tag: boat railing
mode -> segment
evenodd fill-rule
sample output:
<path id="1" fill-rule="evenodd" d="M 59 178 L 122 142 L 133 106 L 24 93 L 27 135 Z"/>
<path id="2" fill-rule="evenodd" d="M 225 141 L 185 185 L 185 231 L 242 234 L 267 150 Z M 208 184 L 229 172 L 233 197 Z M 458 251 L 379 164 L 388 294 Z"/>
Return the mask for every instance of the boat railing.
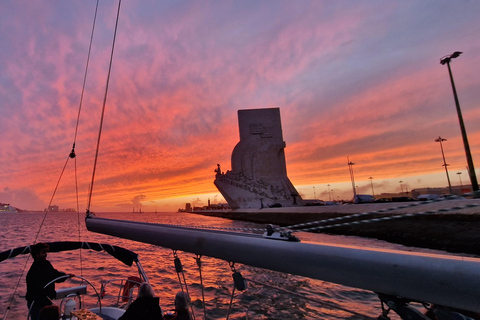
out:
<path id="1" fill-rule="evenodd" d="M 126 308 L 132 301 L 136 299 L 135 287 L 139 287 L 141 283 L 141 279 L 130 279 L 133 277 L 129 277 L 128 279 L 123 278 L 106 280 L 102 281 L 101 284 L 100 295 L 101 299 L 114 299 L 115 301 L 111 306 Z M 110 290 L 115 294 L 109 294 Z"/>

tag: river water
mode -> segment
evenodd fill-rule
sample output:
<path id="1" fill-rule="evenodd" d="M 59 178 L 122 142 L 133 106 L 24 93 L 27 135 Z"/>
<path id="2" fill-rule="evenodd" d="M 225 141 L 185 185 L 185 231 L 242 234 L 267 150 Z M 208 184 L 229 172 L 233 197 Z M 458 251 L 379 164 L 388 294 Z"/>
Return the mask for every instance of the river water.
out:
<path id="1" fill-rule="evenodd" d="M 248 288 L 242 292 L 236 290 L 229 319 L 376 319 L 381 313 L 380 302 L 374 293 L 317 280 L 236 264 L 236 268 L 245 278 L 255 280 L 248 282 Z M 173 300 L 176 292 L 180 290 L 178 278 L 174 267 L 172 250 L 151 245 L 89 232 L 86 230 L 83 218 L 74 213 L 49 213 L 44 220 L 44 213 L 18 213 L 0 215 L 0 252 L 33 243 L 38 231 L 38 242 L 69 241 L 85 241 L 107 243 L 124 247 L 137 253 L 164 311 L 173 310 Z M 125 266 L 107 254 L 84 250 L 77 250 L 64 253 L 49 253 L 48 258 L 57 270 L 84 276 L 99 289 L 101 280 L 107 277 L 122 278 L 129 275 L 136 275 L 136 269 Z M 205 296 L 207 319 L 225 319 L 228 312 L 233 285 L 231 268 L 226 261 L 202 256 L 202 273 Z M 32 261 L 27 259 L 27 255 L 23 255 L 0 263 L 0 319 L 4 316 L 6 309 L 11 306 L 6 319 L 25 319 L 27 314 L 25 298 L 25 277 Z M 96 216 L 107 218 L 189 226 L 200 226 L 204 225 L 229 228 L 260 228 L 265 226 L 250 223 L 184 213 L 101 213 Z M 204 319 L 200 280 L 195 255 L 187 253 L 179 252 L 197 319 Z M 300 239 L 325 243 L 350 244 L 400 249 L 399 247 L 382 242 L 362 238 L 299 233 Z M 277 290 L 271 286 L 299 294 L 301 297 Z M 391 319 L 400 319 L 390 312 Z M 11 297 L 15 292 L 15 299 L 10 303 Z"/>

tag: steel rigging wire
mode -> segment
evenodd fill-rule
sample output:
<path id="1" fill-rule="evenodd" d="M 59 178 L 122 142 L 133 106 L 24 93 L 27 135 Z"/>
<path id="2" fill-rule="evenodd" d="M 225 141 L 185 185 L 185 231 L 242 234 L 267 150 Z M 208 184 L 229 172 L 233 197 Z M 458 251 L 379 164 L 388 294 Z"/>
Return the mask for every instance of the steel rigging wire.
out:
<path id="1" fill-rule="evenodd" d="M 85 70 L 79 105 L 77 119 L 74 136 L 72 149 L 69 154 L 62 169 L 61 173 L 58 179 L 47 208 L 44 215 L 33 242 L 35 244 L 37 241 L 41 230 L 54 198 L 59 185 L 64 173 L 69 160 L 70 159 L 74 159 L 75 183 L 77 211 L 77 218 L 79 237 L 79 241 L 81 241 L 81 233 L 79 213 L 78 186 L 75 147 L 78 130 L 81 111 L 87 76 L 92 44 L 96 21 L 99 3 L 99 0 L 97 0 L 95 10 L 91 34 L 90 41 Z M 7 319 L 6 318 L 13 302 L 16 292 L 17 291 L 29 260 L 28 254 L 21 272 L 13 293 L 4 314 L 3 319 Z M 80 263 L 81 275 L 83 273 L 81 250 L 80 251 Z"/>
<path id="2" fill-rule="evenodd" d="M 90 184 L 90 188 L 87 209 L 87 216 L 90 212 L 92 194 L 93 192 L 93 188 L 96 169 L 96 165 L 97 163 L 100 143 L 103 124 L 104 117 L 107 98 L 110 78 L 113 60 L 113 57 L 117 32 L 121 4 L 121 0 L 119 0 L 118 5 L 116 20 L 113 39 L 108 72 L 105 91 L 103 103 L 100 123 L 97 144 L 95 157 L 92 175 L 92 179 Z"/>

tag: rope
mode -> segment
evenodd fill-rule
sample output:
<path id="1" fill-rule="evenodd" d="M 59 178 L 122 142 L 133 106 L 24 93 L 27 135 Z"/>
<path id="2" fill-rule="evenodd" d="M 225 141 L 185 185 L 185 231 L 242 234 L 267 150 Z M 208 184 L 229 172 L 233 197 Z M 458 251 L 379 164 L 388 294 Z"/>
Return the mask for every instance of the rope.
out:
<path id="1" fill-rule="evenodd" d="M 226 320 L 230 319 L 229 318 L 229 317 L 231 310 L 232 305 L 235 292 L 236 287 L 235 286 L 234 284 L 231 297 L 228 311 L 226 318 Z"/>
<path id="2" fill-rule="evenodd" d="M 98 8 L 99 2 L 99 0 L 97 0 L 93 22 L 92 30 L 90 38 L 90 42 L 87 57 L 85 70 L 84 77 L 81 94 L 80 98 L 79 107 L 77 118 L 76 129 L 75 128 L 74 141 L 73 148 L 75 148 L 75 144 L 78 131 L 80 116 L 85 88 L 88 71 L 88 69 L 93 39 L 95 27 Z"/>
<path id="3" fill-rule="evenodd" d="M 68 156 L 66 161 L 64 165 L 58 180 L 49 203 L 47 209 L 44 214 L 40 225 L 36 234 L 33 242 L 34 244 L 36 243 L 43 225 L 52 203 L 60 182 L 63 175 L 66 167 L 70 158 L 70 156 Z M 22 269 L 22 271 L 19 277 L 13 293 L 11 297 L 4 316 L 3 319 L 6 319 L 6 317 L 13 301 L 21 280 L 26 269 L 30 256 L 27 256 L 27 258 L 24 265 Z"/>
<path id="4" fill-rule="evenodd" d="M 265 228 L 236 228 L 220 227 L 216 227 L 205 225 L 195 226 L 191 226 L 176 224 L 175 224 L 154 223 L 154 225 L 170 227 L 177 227 L 195 229 L 211 229 L 216 230 L 233 231 L 237 231 L 256 232 L 263 233 L 266 231 Z M 148 224 L 148 221 L 144 223 Z"/>
<path id="5" fill-rule="evenodd" d="M 22 272 L 18 279 L 17 283 L 11 296 L 9 300 L 9 302 L 4 314 L 3 318 L 4 320 L 7 319 L 7 316 L 13 302 L 14 301 L 16 292 L 19 286 L 24 273 L 27 266 L 28 260 L 29 262 L 30 255 L 27 255 L 27 258 L 25 259 L 25 263 L 22 269 Z"/>
<path id="6" fill-rule="evenodd" d="M 64 165 L 56 185 L 54 189 L 53 193 L 49 202 L 47 209 L 44 214 L 41 224 L 35 236 L 33 244 L 34 243 L 35 244 L 38 238 L 40 232 L 45 220 L 50 208 L 57 190 L 66 167 L 70 158 L 70 156 L 68 156 L 66 161 Z"/>
<path id="7" fill-rule="evenodd" d="M 177 275 L 180 285 L 182 292 L 186 293 L 187 297 L 191 298 L 190 297 L 186 280 L 182 265 L 180 259 L 177 254 L 175 249 L 173 251 L 174 259 L 174 263 Z M 190 302 L 187 301 L 187 303 L 190 307 L 191 311 L 191 319 L 195 320 L 195 315 L 194 311 L 193 306 Z M 180 277 L 180 273 L 182 273 L 183 279 L 183 284 Z M 184 292 L 184 288 L 185 286 L 185 290 Z"/>
<path id="8" fill-rule="evenodd" d="M 72 154 L 74 152 L 78 130 L 81 112 L 87 77 L 92 45 L 95 28 L 98 9 L 99 4 L 99 0 L 97 0 L 95 10 L 93 21 L 91 34 L 85 69 L 84 76 L 80 98 L 79 107 L 73 142 Z M 80 243 L 81 241 L 81 224 L 79 206 L 78 186 L 76 158 L 75 156 L 75 183 L 76 193 L 77 209 L 77 213 L 78 237 Z M 80 262 L 80 273 L 83 278 L 83 268 L 82 249 L 79 250 Z"/>
<path id="9" fill-rule="evenodd" d="M 61 180 L 64 173 L 67 165 L 70 158 L 75 159 L 75 186 L 76 190 L 77 210 L 77 214 L 78 216 L 79 208 L 78 190 L 77 171 L 75 149 L 76 139 L 78 131 L 80 117 L 84 94 L 89 62 L 90 58 L 92 43 L 99 2 L 98 0 L 97 0 L 94 17 L 87 59 L 84 77 L 80 99 L 74 136 L 72 149 L 65 163 L 58 180 L 47 208 L 43 217 L 41 223 L 35 236 L 33 243 L 36 243 L 52 203 Z M 13 304 L 14 297 L 27 266 L 30 256 L 27 256 L 25 263 L 20 276 L 18 280 L 5 313 L 3 319 L 6 319 L 7 314 L 10 309 L 12 302 Z M 80 251 L 80 265 L 81 273 L 83 274 L 81 250 Z M 81 238 L 80 229 L 80 222 L 78 222 L 79 242 Z"/>
<path id="10" fill-rule="evenodd" d="M 226 320 L 228 320 L 231 310 L 233 302 L 233 300 L 235 292 L 236 286 L 235 281 L 233 287 L 233 288 L 229 305 L 228 314 L 227 312 Z M 236 270 L 235 267 L 235 263 L 233 262 L 228 262 L 230 267 L 233 273 L 234 272 L 235 274 Z"/>
<path id="11" fill-rule="evenodd" d="M 90 212 L 94 181 L 99 150 L 101 136 L 106 104 L 110 78 L 113 60 L 113 56 L 114 52 L 116 36 L 117 32 L 121 4 L 121 0 L 119 0 L 118 5 L 114 34 L 111 52 L 108 72 L 105 91 L 103 103 L 100 123 L 95 156 L 91 182 L 90 187 L 89 195 L 88 199 L 87 212 L 88 214 Z"/>
<path id="12" fill-rule="evenodd" d="M 75 175 L 75 179 L 76 199 L 77 221 L 78 237 L 78 241 L 81 242 L 81 222 L 79 210 L 79 199 L 78 188 L 77 169 L 77 165 L 76 158 L 74 158 Z M 83 277 L 83 262 L 82 253 L 82 249 L 81 247 L 79 251 L 80 265 L 80 276 Z"/>
<path id="13" fill-rule="evenodd" d="M 215 227 L 206 225 L 194 226 L 190 226 L 174 224 L 160 224 L 164 226 L 179 227 L 186 227 L 194 229 L 204 229 L 221 230 L 230 231 L 228 230 L 235 231 L 258 232 L 262 232 L 261 233 L 265 232 L 265 228 L 237 228 L 219 227 Z"/>
<path id="14" fill-rule="evenodd" d="M 386 217 L 376 218 L 365 220 L 355 221 L 349 222 L 330 225 L 309 228 L 305 229 L 295 230 L 296 231 L 301 231 L 308 232 L 338 227 L 345 226 L 354 226 L 362 224 L 376 222 L 392 220 L 397 219 L 417 216 L 426 215 L 431 215 L 439 213 L 443 213 L 453 211 L 469 208 L 478 207 L 478 205 L 474 204 L 469 205 L 452 207 L 443 209 L 433 210 L 421 212 L 406 214 L 392 216 Z"/>
<path id="15" fill-rule="evenodd" d="M 387 208 L 379 210 L 366 212 L 355 214 L 345 216 L 326 219 L 315 221 L 304 223 L 279 228 L 279 230 L 307 227 L 318 224 L 323 223 L 339 221 L 347 219 L 362 217 L 375 214 L 398 210 L 415 207 L 417 206 L 424 205 L 436 202 L 444 201 L 446 200 L 433 200 L 421 202 L 417 202 L 403 205 L 395 207 Z"/>
<path id="16" fill-rule="evenodd" d="M 319 224 L 332 222 L 336 222 L 348 219 L 364 217 L 375 214 L 379 214 L 402 209 L 410 208 L 422 205 L 434 203 L 442 201 L 452 200 L 450 199 L 443 199 L 441 200 L 435 200 L 425 201 L 407 204 L 395 207 L 387 208 L 379 210 L 349 215 L 341 217 L 332 218 L 282 227 L 277 228 L 276 231 L 289 230 L 295 228 L 302 228 L 295 230 L 291 230 L 291 232 L 300 232 L 298 231 L 309 232 L 343 226 L 349 226 L 368 223 L 409 217 L 413 217 L 419 215 L 432 215 L 438 213 L 442 213 L 469 208 L 478 207 L 476 204 L 470 204 L 463 206 L 457 206 L 445 209 L 431 210 L 423 212 L 403 214 L 392 216 L 369 219 L 355 221 L 328 225 L 324 226 L 310 227 Z M 267 230 L 264 228 L 239 228 L 217 227 L 205 225 L 195 226 L 190 226 L 174 224 L 160 224 L 164 226 L 189 228 L 194 229 L 206 229 L 232 231 L 242 231 L 256 233 L 263 233 Z"/>
<path id="17" fill-rule="evenodd" d="M 201 262 L 201 256 L 199 255 L 197 255 L 196 260 L 199 270 L 200 284 L 201 286 L 202 298 L 204 313 L 204 319 L 207 319 L 206 312 L 206 306 L 204 293 L 204 289 L 202 273 Z"/>

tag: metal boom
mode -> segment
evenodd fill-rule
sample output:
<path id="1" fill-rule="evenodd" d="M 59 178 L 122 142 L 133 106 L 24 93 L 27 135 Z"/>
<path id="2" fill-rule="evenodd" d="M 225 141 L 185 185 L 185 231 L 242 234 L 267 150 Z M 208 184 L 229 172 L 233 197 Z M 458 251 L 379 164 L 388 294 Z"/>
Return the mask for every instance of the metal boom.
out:
<path id="1" fill-rule="evenodd" d="M 303 276 L 390 295 L 398 296 L 415 301 L 431 303 L 480 313 L 480 259 L 432 254 L 419 253 L 340 245 L 306 243 L 274 240 L 257 235 L 169 226 L 156 224 L 98 218 L 86 218 L 86 224 L 89 231 L 95 232 L 178 250 L 271 270 Z"/>

